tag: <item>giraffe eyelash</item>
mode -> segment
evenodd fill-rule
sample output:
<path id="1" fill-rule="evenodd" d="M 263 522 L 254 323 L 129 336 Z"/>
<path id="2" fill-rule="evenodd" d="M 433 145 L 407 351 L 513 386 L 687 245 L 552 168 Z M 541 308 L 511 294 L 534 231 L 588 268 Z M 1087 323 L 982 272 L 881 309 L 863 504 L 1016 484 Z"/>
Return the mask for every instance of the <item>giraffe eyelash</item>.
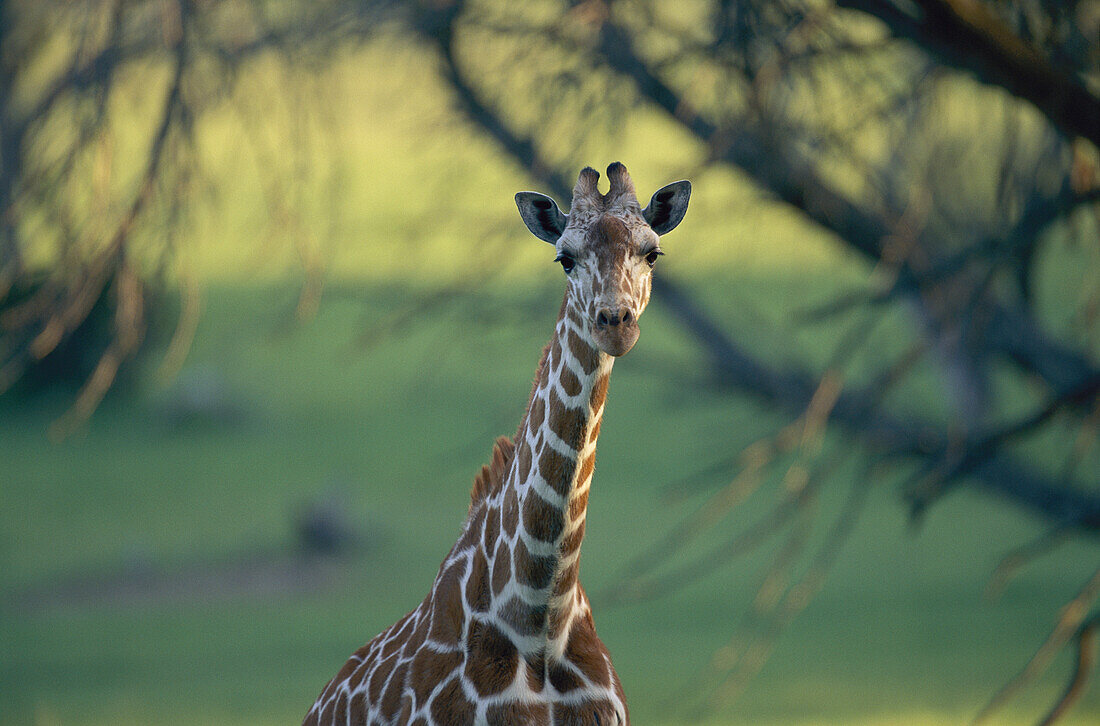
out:
<path id="1" fill-rule="evenodd" d="M 567 250 L 562 250 L 555 259 L 554 261 L 560 263 L 567 274 L 571 272 L 576 263 L 575 255 Z"/>

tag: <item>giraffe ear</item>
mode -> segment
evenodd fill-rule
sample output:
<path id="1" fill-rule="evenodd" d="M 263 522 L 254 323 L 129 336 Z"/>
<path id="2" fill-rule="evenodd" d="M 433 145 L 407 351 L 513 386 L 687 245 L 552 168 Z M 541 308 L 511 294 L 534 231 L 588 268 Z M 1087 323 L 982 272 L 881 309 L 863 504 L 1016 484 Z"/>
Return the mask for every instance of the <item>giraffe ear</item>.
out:
<path id="1" fill-rule="evenodd" d="M 561 213 L 556 203 L 548 196 L 534 192 L 520 192 L 514 197 L 522 219 L 528 228 L 536 237 L 550 243 L 555 244 L 563 232 L 567 223 L 567 217 Z"/>
<path id="2" fill-rule="evenodd" d="M 690 181 L 682 180 L 667 185 L 658 190 L 653 196 L 649 204 L 643 211 L 643 217 L 657 235 L 663 235 L 675 228 L 682 220 L 686 213 L 691 191 Z"/>

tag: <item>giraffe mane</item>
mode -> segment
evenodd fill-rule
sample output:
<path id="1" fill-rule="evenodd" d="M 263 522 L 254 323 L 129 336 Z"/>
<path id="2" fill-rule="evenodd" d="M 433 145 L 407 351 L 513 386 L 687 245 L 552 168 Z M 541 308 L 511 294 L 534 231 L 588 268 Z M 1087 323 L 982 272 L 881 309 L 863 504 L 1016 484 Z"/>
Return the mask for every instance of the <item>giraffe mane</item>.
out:
<path id="1" fill-rule="evenodd" d="M 471 500 L 468 516 L 480 504 L 502 488 L 515 454 L 516 438 L 510 439 L 501 435 L 494 443 L 490 463 L 484 466 L 475 477 L 471 493 Z M 517 438 L 525 428 L 531 405 L 552 344 L 548 343 L 543 350 L 536 371 L 531 394 L 528 399 L 528 406 L 516 434 Z M 559 313 L 559 317 L 565 313 L 567 299 L 563 299 Z"/>
<path id="2" fill-rule="evenodd" d="M 486 500 L 495 492 L 501 489 L 513 459 L 516 445 L 512 439 L 502 436 L 497 439 L 493 447 L 490 463 L 484 466 L 475 478 L 471 492 L 470 512 L 476 508 L 478 504 Z"/>

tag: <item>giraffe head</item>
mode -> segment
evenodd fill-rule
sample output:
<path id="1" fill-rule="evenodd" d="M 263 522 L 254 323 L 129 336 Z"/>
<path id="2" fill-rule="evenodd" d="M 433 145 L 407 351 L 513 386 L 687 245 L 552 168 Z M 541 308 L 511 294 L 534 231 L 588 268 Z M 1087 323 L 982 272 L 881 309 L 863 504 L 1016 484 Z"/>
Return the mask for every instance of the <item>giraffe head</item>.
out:
<path id="1" fill-rule="evenodd" d="M 574 189 L 569 214 L 565 216 L 551 197 L 533 192 L 521 192 L 516 195 L 516 202 L 524 222 L 535 236 L 556 246 L 557 258 L 569 279 L 566 305 L 583 326 L 583 332 L 596 347 L 613 356 L 621 356 L 631 349 L 639 336 L 638 319 L 649 301 L 653 268 L 662 252 L 659 237 L 675 228 L 686 214 L 691 188 L 689 181 L 678 181 L 659 189 L 644 209 L 639 205 L 629 173 L 621 163 L 615 162 L 606 169 L 611 189 L 603 195 L 596 189 L 600 173 L 589 167 L 582 169 Z"/>

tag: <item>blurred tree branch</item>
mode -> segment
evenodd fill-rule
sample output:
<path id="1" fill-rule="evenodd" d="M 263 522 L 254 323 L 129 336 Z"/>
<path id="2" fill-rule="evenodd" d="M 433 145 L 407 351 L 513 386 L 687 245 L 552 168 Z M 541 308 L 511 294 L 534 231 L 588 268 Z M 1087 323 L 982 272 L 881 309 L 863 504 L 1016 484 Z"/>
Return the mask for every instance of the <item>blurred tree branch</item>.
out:
<path id="1" fill-rule="evenodd" d="M 897 380 L 897 373 L 885 374 L 868 389 L 839 390 L 821 420 L 836 422 L 862 442 L 875 461 L 912 459 L 920 465 L 907 494 L 915 513 L 920 513 L 948 487 L 969 482 L 1053 523 L 1056 532 L 1100 533 L 1100 499 L 1091 488 L 1053 479 L 1009 454 L 1009 443 L 1041 427 L 1068 406 L 1086 409 L 1097 400 L 1100 376 L 1087 357 L 1050 338 L 1026 309 L 1031 283 L 1025 271 L 1019 275 L 1023 304 L 994 306 L 984 343 L 1046 382 L 1052 397 L 1034 412 L 999 428 L 971 431 L 962 440 L 928 419 L 894 417 L 881 409 L 885 393 Z M 912 267 L 890 247 L 905 219 L 891 219 L 847 199 L 815 174 L 812 162 L 793 155 L 766 123 L 747 116 L 723 123 L 738 130 L 723 132 L 656 76 L 633 50 L 630 34 L 602 15 L 596 55 L 614 71 L 631 79 L 640 93 L 711 147 L 715 159 L 741 167 L 768 189 L 892 274 L 882 298 L 919 297 L 940 279 L 953 276 L 976 260 L 992 258 L 1014 248 L 1033 249 L 1040 234 L 1076 208 L 1096 202 L 1095 190 L 1077 194 L 1067 183 L 1053 196 L 1033 195 L 1011 229 L 979 240 L 960 251 Z M 646 567 L 630 567 L 612 599 L 654 597 L 711 571 L 719 564 L 758 548 L 783 529 L 790 529 L 785 549 L 760 587 L 766 624 L 740 659 L 720 670 L 712 697 L 698 705 L 703 710 L 726 705 L 761 667 L 782 631 L 817 591 L 858 517 L 869 482 L 858 483 L 804 576 L 791 582 L 789 569 L 806 546 L 806 520 L 817 484 L 799 486 L 760 520 L 733 531 L 721 547 L 692 557 L 689 563 L 661 574 L 662 565 L 704 530 L 720 524 L 726 512 L 750 494 L 740 483 L 748 468 L 736 477 L 720 501 L 712 500 L 655 548 L 637 558 Z M 719 382 L 796 417 L 811 409 L 824 383 L 808 371 L 783 370 L 759 361 L 725 332 L 680 284 L 666 274 L 658 278 L 653 294 L 678 318 L 708 358 Z M 543 158 L 534 139 L 517 131 L 477 90 L 477 82 L 456 55 L 454 25 L 462 15 L 459 2 L 417 24 L 420 33 L 435 42 L 460 107 L 502 150 L 563 199 L 569 198 L 568 174 Z M 1051 721 L 1080 693 L 1087 668 L 1081 668 L 1061 703 L 1052 712 Z M 912 244 L 936 249 L 915 232 Z M 824 468 L 816 472 L 816 481 L 825 476 Z M 758 472 L 746 481 L 760 481 Z"/>
<path id="2" fill-rule="evenodd" d="M 618 134 L 621 117 L 644 105 L 685 130 L 704 150 L 704 164 L 743 171 L 760 190 L 834 237 L 868 273 L 868 285 L 802 317 L 808 323 L 846 328 L 829 363 L 767 361 L 753 335 L 724 323 L 720 305 L 704 306 L 686 284 L 661 273 L 653 294 L 689 334 L 721 387 L 754 399 L 793 422 L 710 468 L 706 478 L 734 477 L 651 554 L 652 569 L 632 584 L 654 594 L 778 538 L 781 542 L 753 606 L 763 622 L 741 664 L 717 666 L 719 702 L 743 689 L 784 627 L 813 596 L 859 515 L 866 492 L 894 470 L 906 473 L 905 497 L 916 514 L 958 485 L 984 490 L 1049 523 L 1059 537 L 1100 532 L 1097 471 L 1052 467 L 1029 457 L 1023 445 L 1043 435 L 1064 441 L 1068 462 L 1084 460 L 1100 416 L 1100 370 L 1094 357 L 1100 290 L 1081 297 L 1075 328 L 1053 323 L 1035 269 L 1061 238 L 1087 251 L 1096 247 L 1100 102 L 1095 93 L 1096 23 L 1074 2 L 947 0 L 838 0 L 838 4 L 713 0 L 683 23 L 661 3 L 633 0 L 573 2 L 562 12 L 525 15 L 484 0 L 283 3 L 150 0 L 38 5 L 0 0 L 0 393 L 76 339 L 99 311 L 105 331 L 60 433 L 84 421 L 144 338 L 159 270 L 139 265 L 133 241 L 152 239 L 166 264 L 175 252 L 164 238 L 193 194 L 194 126 L 200 115 L 227 98 L 251 61 L 274 55 L 289 67 L 323 63 L 375 34 L 384 22 L 437 52 L 437 71 L 464 119 L 564 203 L 587 138 Z M 141 63 L 165 73 L 155 117 L 130 183 L 112 186 L 109 99 L 121 74 Z M 838 466 L 818 456 L 829 424 L 836 424 L 867 465 L 815 550 L 808 533 L 824 516 L 816 502 Z M 779 497 L 764 518 L 724 533 L 724 547 L 670 572 L 660 569 L 705 530 L 724 526 L 728 512 L 761 488 L 769 470 L 781 475 Z M 938 369 L 951 409 L 943 415 L 886 405 L 892 393 L 911 381 L 918 361 Z M 1078 639 L 1082 665 L 1062 701 L 1069 705 L 1084 686 L 1095 636 L 1082 615 L 1057 629 L 1042 658 Z M 858 376 L 846 373 L 853 359 L 875 347 L 874 327 L 891 309 L 907 315 L 899 353 L 873 355 Z M 51 31 L 67 33 L 63 57 L 41 83 L 25 81 Z M 169 351 L 170 369 L 181 364 L 199 306 L 192 286 Z M 293 200 L 273 190 L 267 195 L 280 225 L 308 235 L 293 219 Z M 26 255 L 32 236 L 57 241 L 53 264 L 33 266 Z M 1009 378 L 1022 403 L 1012 409 L 996 405 L 996 375 Z M 301 299 L 315 310 L 322 277 L 314 264 Z M 438 306 L 477 280 L 461 280 L 423 303 Z M 965 104 L 969 116 L 953 125 L 944 110 Z M 985 92 L 971 78 L 1006 92 Z"/>
<path id="3" fill-rule="evenodd" d="M 1001 453 L 1000 445 L 1011 435 L 1007 432 L 994 433 L 965 445 L 962 451 L 932 422 L 912 418 L 901 420 L 882 412 L 879 405 L 882 392 L 871 390 L 850 390 L 841 394 L 829 417 L 868 443 L 873 450 L 887 456 L 910 456 L 922 461 L 926 471 L 935 471 L 952 459 L 958 462 L 948 471 L 941 471 L 937 477 L 948 482 L 969 473 L 975 483 L 1027 510 L 1051 520 L 1059 526 L 1100 533 L 1100 496 L 1050 480 L 1023 463 Z M 677 316 L 706 352 L 720 382 L 795 415 L 805 410 L 817 386 L 816 378 L 804 371 L 780 371 L 762 364 L 726 335 L 708 316 L 706 312 L 666 276 L 654 286 L 661 291 L 661 300 Z M 1095 396 L 1100 384 L 1100 379 L 1090 381 L 1087 387 L 1049 405 L 1044 411 L 1044 417 L 1079 397 Z M 919 510 L 929 503 L 917 497 L 913 503 Z M 1042 423 L 1028 419 L 1031 425 Z"/>
<path id="4" fill-rule="evenodd" d="M 665 274 L 656 280 L 654 294 L 675 314 L 706 352 L 721 383 L 743 391 L 795 415 L 806 408 L 818 384 L 809 373 L 770 369 L 730 339 L 678 283 Z M 1066 527 L 1100 532 L 1100 499 L 1055 485 L 1017 461 L 1003 458 L 996 449 L 1003 436 L 989 435 L 964 454 L 946 481 L 970 472 L 990 490 Z M 454 24 L 461 14 L 462 2 L 455 2 L 442 10 L 425 10 L 418 20 L 417 29 L 438 44 L 446 74 L 466 115 L 500 145 L 501 149 L 564 199 L 570 194 L 565 175 L 548 173 L 549 163 L 539 157 L 534 142 L 511 130 L 502 116 L 481 100 L 454 55 Z M 831 414 L 836 421 L 874 445 L 874 450 L 921 457 L 930 471 L 941 465 L 953 447 L 931 422 L 897 420 L 877 411 L 873 395 L 867 392 L 844 393 Z M 738 147 L 755 150 L 748 171 L 769 170 L 771 180 L 783 179 L 787 190 L 807 190 L 825 200 L 825 207 L 845 209 L 845 218 L 857 220 L 850 225 L 837 225 L 861 242 L 876 255 L 881 255 L 882 225 L 809 176 L 800 177 L 803 187 L 775 172 L 776 166 L 750 142 Z M 630 41 L 621 30 L 606 22 L 601 33 L 601 51 L 612 56 L 616 69 L 627 68 L 651 98 L 667 103 L 673 112 L 682 106 L 674 93 L 647 70 L 630 49 Z M 1100 387 L 1100 376 L 1087 369 L 1063 373 L 1066 366 L 1082 362 L 1067 354 L 1068 363 L 1059 358 L 1044 369 L 1061 384 L 1067 376 L 1075 386 L 1058 399 L 1059 405 L 1089 399 Z M 714 135 L 714 126 L 698 116 L 688 123 L 694 132 Z M 824 225 L 833 223 L 836 217 L 818 212 L 811 216 Z M 1048 221 L 1056 205 L 1044 205 L 1044 222 Z M 1051 346 L 1040 341 L 1036 347 L 1046 352 Z M 1026 228 L 1036 227 L 1036 221 L 1028 216 Z"/>
<path id="5" fill-rule="evenodd" d="M 914 0 L 910 3 L 887 0 L 837 0 L 837 5 L 873 15 L 885 23 L 895 37 L 912 41 L 931 54 L 940 62 L 972 73 L 983 82 L 1002 87 L 1011 94 L 1030 102 L 1068 135 L 1079 135 L 1100 148 L 1100 98 L 1078 79 L 1074 70 L 1055 67 L 1046 53 L 1019 36 L 980 0 Z"/>
<path id="6" fill-rule="evenodd" d="M 281 54 L 289 63 L 307 60 L 311 53 L 326 61 L 337 44 L 368 39 L 396 5 L 390 2 L 323 2 L 292 8 L 264 2 L 196 3 L 191 0 L 118 0 L 84 4 L 3 2 L 0 9 L 0 395 L 20 382 L 29 386 L 80 385 L 75 404 L 52 431 L 59 436 L 86 421 L 121 371 L 141 351 L 150 305 L 150 296 L 159 293 L 165 267 L 174 261 L 173 235 L 183 210 L 195 196 L 197 177 L 193 132 L 196 120 L 230 94 L 243 66 L 264 55 Z M 108 107 L 121 77 L 137 67 L 154 79 L 157 69 L 169 69 L 159 121 L 149 133 L 144 161 L 136 159 L 134 171 L 112 160 L 118 113 Z M 196 291 L 189 286 L 170 350 L 171 368 L 178 368 L 195 323 Z M 112 180 L 133 171 L 137 178 L 122 192 Z M 142 240 L 144 261 L 139 264 L 131 253 L 134 237 Z M 316 297 L 317 275 L 312 270 L 306 282 Z M 56 252 L 48 264 L 41 260 L 52 243 Z M 62 48 L 64 62 L 56 63 L 57 47 Z M 35 264 L 25 254 L 33 245 Z"/>
<path id="7" fill-rule="evenodd" d="M 640 94 L 672 116 L 714 150 L 718 158 L 743 170 L 762 186 L 824 228 L 836 234 L 840 240 L 873 262 L 882 262 L 900 220 L 891 220 L 868 210 L 837 192 L 816 174 L 809 160 L 796 158 L 768 128 L 751 118 L 730 119 L 726 124 L 737 130 L 719 140 L 718 126 L 697 113 L 683 113 L 691 106 L 653 73 L 633 48 L 631 36 L 610 20 L 602 25 L 598 52 L 611 69 L 633 80 Z M 1100 371 L 1089 364 L 1086 357 L 1050 339 L 1023 308 L 997 305 L 992 314 L 988 344 L 1046 382 L 1057 392 L 1085 388 L 1100 375 Z M 1018 245 L 1029 245 L 1048 225 L 1079 205 L 1095 200 L 1095 192 L 1077 195 L 1066 192 L 1057 200 L 1034 199 L 1030 210 L 1007 237 Z M 904 264 L 898 268 L 895 288 L 901 293 L 918 294 L 925 280 Z M 1006 242 L 1005 236 L 983 242 L 982 247 L 1000 249 Z"/>
<path id="8" fill-rule="evenodd" d="M 592 47 L 593 60 L 631 82 L 639 96 L 659 108 L 710 148 L 712 161 L 731 164 L 748 173 L 761 187 L 801 212 L 885 272 L 880 299 L 912 301 L 929 322 L 928 334 L 938 344 L 962 333 L 968 339 L 966 348 L 1010 362 L 1024 374 L 1044 383 L 1048 399 L 1014 421 L 993 425 L 978 420 L 959 431 L 944 430 L 941 424 L 912 417 L 896 418 L 880 410 L 884 387 L 843 391 L 829 417 L 864 441 L 877 456 L 914 458 L 922 464 L 907 492 L 916 513 L 921 511 L 951 486 L 971 482 L 1053 521 L 1058 532 L 1067 527 L 1094 534 L 1100 527 L 1100 499 L 1095 494 L 1095 482 L 1076 483 L 1030 469 L 1008 453 L 1016 440 L 1035 434 L 1067 410 L 1083 416 L 1097 407 L 1100 372 L 1087 354 L 1053 336 L 1032 309 L 1032 263 L 1043 236 L 1080 208 L 1093 208 L 1098 195 L 1094 177 L 1083 185 L 1067 171 L 1054 194 L 1037 188 L 1023 192 L 1021 213 L 1011 215 L 1009 227 L 983 232 L 955 250 L 942 241 L 943 229 L 907 220 L 908 211 L 849 197 L 820 173 L 819 145 L 797 136 L 820 131 L 797 128 L 774 102 L 750 102 L 716 120 L 660 76 L 677 55 L 652 63 L 634 49 L 641 32 L 636 19 L 629 28 L 618 21 L 640 6 L 619 2 L 608 12 L 585 13 L 587 21 L 598 28 Z M 654 294 L 677 315 L 707 354 L 720 381 L 797 416 L 812 399 L 817 377 L 808 371 L 780 370 L 755 360 L 668 276 L 661 277 Z M 1034 78 L 1006 88 L 1029 102 L 1041 104 L 1056 125 L 1095 141 L 1094 98 L 1060 107 L 1061 97 L 1037 97 Z M 749 85 L 758 84 L 768 68 L 752 61 L 746 49 L 734 48 L 717 57 L 742 59 L 727 63 Z M 737 16 L 737 20 L 716 34 L 713 48 L 739 37 L 736 27 L 753 11 L 721 4 L 714 17 Z M 734 537 L 735 553 L 759 544 L 769 531 L 787 522 L 785 514 L 760 531 L 755 526 Z M 990 284 L 1002 268 L 1018 283 L 1018 298 L 1007 297 Z M 682 62 L 706 43 L 680 37 Z M 977 359 L 963 362 L 977 378 L 988 376 L 986 364 Z M 1024 51 L 1002 37 L 990 52 Z M 663 590 L 652 582 L 638 587 L 650 593 Z M 532 154 L 524 152 L 516 160 L 529 165 Z M 861 45 L 840 38 L 837 48 Z M 969 47 L 964 41 L 954 51 L 964 56 Z M 1039 73 L 1055 73 L 1048 64 L 1040 64 Z M 894 384 L 894 377 L 883 374 L 882 384 Z"/>
<path id="9" fill-rule="evenodd" d="M 1038 726 L 1049 726 L 1062 718 L 1085 693 L 1088 681 L 1095 667 L 1097 656 L 1099 623 L 1093 620 L 1086 623 L 1077 634 L 1077 656 L 1073 673 L 1062 695 L 1040 722 Z"/>
<path id="10" fill-rule="evenodd" d="M 1077 663 L 1074 674 L 1065 692 L 1041 723 L 1046 724 L 1054 723 L 1079 696 L 1095 660 L 1097 622 L 1089 616 L 1090 610 L 1100 596 L 1100 570 L 1097 570 L 1063 609 L 1053 630 L 1021 671 L 998 691 L 974 718 L 973 724 L 984 722 L 1022 688 L 1030 683 L 1049 667 L 1055 655 L 1074 639 L 1078 643 Z"/>

